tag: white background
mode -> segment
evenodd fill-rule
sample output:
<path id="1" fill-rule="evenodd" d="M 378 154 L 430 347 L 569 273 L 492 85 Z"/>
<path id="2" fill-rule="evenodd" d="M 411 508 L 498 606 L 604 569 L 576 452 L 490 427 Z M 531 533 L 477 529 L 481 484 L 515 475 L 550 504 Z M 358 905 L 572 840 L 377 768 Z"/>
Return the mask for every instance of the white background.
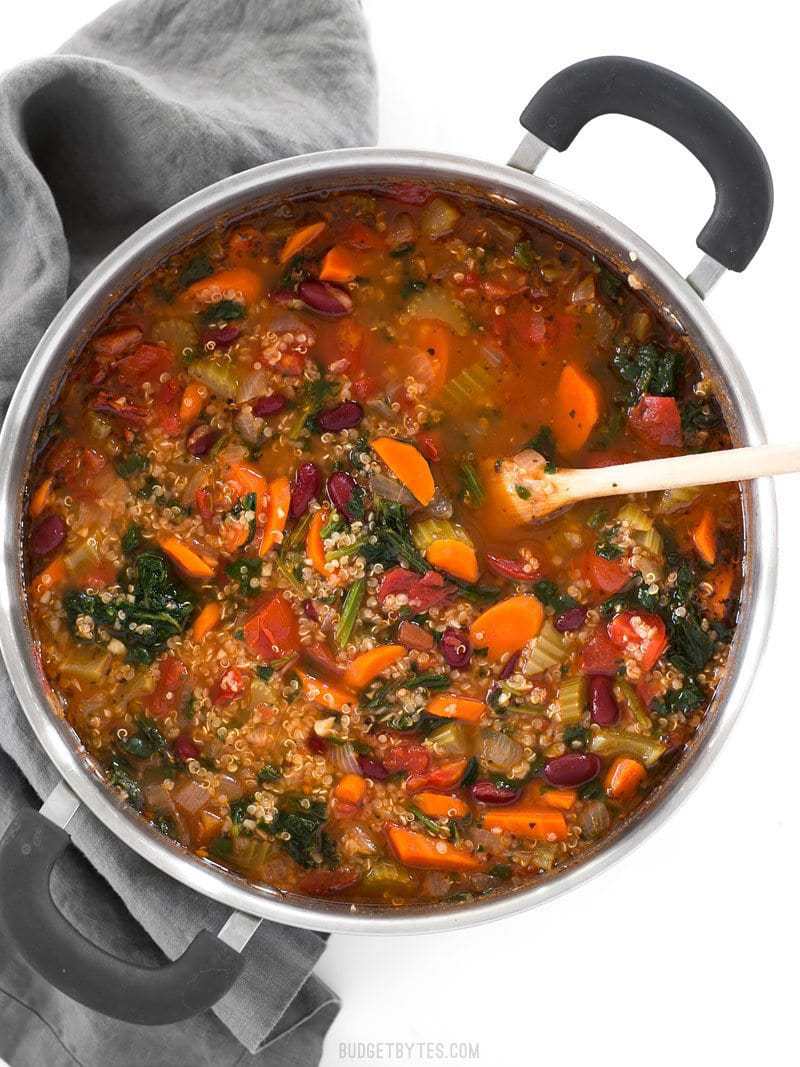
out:
<path id="1" fill-rule="evenodd" d="M 597 880 L 528 914 L 476 929 L 416 938 L 333 938 L 318 972 L 342 995 L 344 1007 L 328 1038 L 323 1064 L 384 1064 L 389 1056 L 341 1059 L 339 1042 L 478 1041 L 481 1059 L 439 1061 L 497 1067 L 536 1063 L 674 1067 L 675 1063 L 797 1064 L 798 850 L 798 596 L 800 589 L 800 479 L 789 475 L 778 484 L 782 555 L 772 639 L 747 706 L 718 762 L 678 813 L 637 851 Z M 506 159 L 522 135 L 516 118 L 535 88 L 556 70 L 582 57 L 612 53 L 637 56 L 672 67 L 720 97 L 757 136 L 774 170 L 776 203 L 772 229 L 759 255 L 744 275 L 726 275 L 709 301 L 714 316 L 750 372 L 772 442 L 800 438 L 800 350 L 797 339 L 800 308 L 797 38 L 789 4 L 769 0 L 754 7 L 713 2 L 540 4 L 517 0 L 363 0 L 378 60 L 382 144 L 444 150 L 500 162 Z M 605 118 L 586 129 L 566 156 L 550 154 L 539 173 L 603 206 L 638 231 L 686 274 L 699 256 L 693 240 L 712 208 L 712 185 L 696 162 L 668 138 L 632 120 Z M 107 4 L 102 0 L 28 0 L 4 6 L 0 70 L 51 49 Z"/>

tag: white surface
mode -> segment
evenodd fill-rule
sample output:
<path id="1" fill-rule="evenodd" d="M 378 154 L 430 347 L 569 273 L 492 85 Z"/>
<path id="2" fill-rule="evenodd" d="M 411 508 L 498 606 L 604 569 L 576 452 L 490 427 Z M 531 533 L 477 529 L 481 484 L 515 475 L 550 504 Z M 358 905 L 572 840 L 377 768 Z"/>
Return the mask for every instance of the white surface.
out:
<path id="1" fill-rule="evenodd" d="M 715 767 L 680 811 L 635 853 L 596 881 L 527 915 L 469 931 L 418 938 L 333 938 L 318 972 L 341 994 L 345 1005 L 328 1038 L 323 1065 L 435 1062 L 500 1067 L 539 1063 L 674 1067 L 674 1062 L 797 1063 L 796 1037 L 798 728 L 796 599 L 800 588 L 800 478 L 786 475 L 778 484 L 783 553 L 772 641 L 746 710 Z M 721 98 L 755 132 L 770 162 L 777 190 L 772 232 L 747 274 L 726 276 L 708 300 L 714 316 L 750 371 L 773 443 L 799 438 L 800 356 L 797 315 L 800 161 L 796 123 L 798 92 L 795 25 L 786 3 L 762 2 L 757 9 L 675 0 L 669 5 L 574 3 L 548 6 L 521 0 L 364 0 L 378 58 L 381 87 L 381 144 L 438 149 L 499 161 L 506 159 L 522 134 L 516 118 L 536 86 L 563 66 L 594 54 L 629 54 L 671 66 Z M 630 120 L 606 117 L 587 128 L 566 156 L 548 155 L 539 173 L 604 206 L 643 235 L 686 273 L 699 257 L 693 239 L 712 208 L 712 187 L 699 165 L 668 138 Z M 79 25 L 107 6 L 104 0 L 32 0 L 4 11 L 0 70 L 54 48 Z M 449 1056 L 451 1041 L 478 1044 L 479 1056 Z M 346 1043 L 385 1043 L 349 1052 Z M 392 1042 L 430 1043 L 393 1049 Z"/>

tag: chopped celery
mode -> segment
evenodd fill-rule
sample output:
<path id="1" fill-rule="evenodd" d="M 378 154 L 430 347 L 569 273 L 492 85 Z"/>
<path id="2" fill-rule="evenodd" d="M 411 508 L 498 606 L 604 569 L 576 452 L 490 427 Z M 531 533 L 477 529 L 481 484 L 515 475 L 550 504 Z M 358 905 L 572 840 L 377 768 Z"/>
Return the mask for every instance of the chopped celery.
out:
<path id="1" fill-rule="evenodd" d="M 666 745 L 652 738 L 622 730 L 610 729 L 602 729 L 592 734 L 590 742 L 590 750 L 594 753 L 605 756 L 628 755 L 641 759 L 644 764 L 649 767 L 653 766 L 666 751 Z"/>
<path id="2" fill-rule="evenodd" d="M 351 636 L 366 594 L 366 579 L 362 578 L 354 582 L 349 588 L 343 604 L 340 620 L 335 632 L 334 638 L 337 648 L 341 649 L 346 646 Z"/>
<path id="3" fill-rule="evenodd" d="M 661 557 L 663 553 L 663 538 L 654 525 L 649 530 L 635 533 L 634 538 L 637 543 L 644 549 L 647 554 L 657 559 Z"/>
<path id="4" fill-rule="evenodd" d="M 613 694 L 618 703 L 624 703 L 629 709 L 639 725 L 648 730 L 652 729 L 652 722 L 644 703 L 631 685 L 625 679 L 617 679 L 613 686 Z"/>
<path id="5" fill-rule="evenodd" d="M 447 383 L 441 394 L 441 406 L 451 414 L 467 414 L 483 407 L 491 406 L 492 379 L 485 365 L 481 362 L 476 362 L 463 370 Z"/>
<path id="6" fill-rule="evenodd" d="M 544 871 L 550 871 L 554 866 L 559 847 L 555 844 L 545 843 L 538 843 L 531 851 L 531 855 L 534 861 L 539 868 Z"/>
<path id="7" fill-rule="evenodd" d="M 198 334 L 194 327 L 184 319 L 176 318 L 167 318 L 155 323 L 152 328 L 151 335 L 154 341 L 162 342 L 168 346 L 177 357 L 196 349 L 198 343 Z"/>
<path id="8" fill-rule="evenodd" d="M 562 724 L 575 724 L 581 721 L 586 710 L 587 688 L 587 681 L 584 675 L 566 679 L 560 686 L 558 691 L 559 719 Z"/>
<path id="9" fill-rule="evenodd" d="M 429 735 L 428 740 L 437 754 L 456 757 L 471 754 L 473 748 L 469 729 L 464 723 L 456 720 L 452 720 L 437 728 Z"/>
<path id="10" fill-rule="evenodd" d="M 471 545 L 471 540 L 463 528 L 445 519 L 429 518 L 417 522 L 412 529 L 412 538 L 419 552 L 423 554 L 432 543 L 438 540 L 451 539 L 458 540 Z"/>
<path id="11" fill-rule="evenodd" d="M 551 622 L 547 620 L 542 627 L 541 632 L 529 643 L 527 656 L 524 666 L 524 671 L 527 676 L 538 674 L 550 667 L 564 662 L 570 655 L 563 635 L 557 631 Z"/>
<path id="12" fill-rule="evenodd" d="M 430 286 L 416 294 L 411 301 L 408 308 L 408 313 L 412 318 L 421 319 L 433 319 L 443 323 L 459 336 L 465 335 L 468 330 L 468 320 L 463 310 L 440 287 Z"/>
<path id="13" fill-rule="evenodd" d="M 233 840 L 233 846 L 228 858 L 230 862 L 243 871 L 253 870 L 263 865 L 269 853 L 270 843 L 262 838 L 237 835 Z"/>
<path id="14" fill-rule="evenodd" d="M 238 376 L 234 367 L 229 363 L 221 363 L 213 358 L 204 358 L 191 364 L 188 369 L 189 374 L 203 383 L 215 394 L 225 399 L 234 399 L 237 393 L 239 384 Z"/>
<path id="15" fill-rule="evenodd" d="M 88 684 L 96 684 L 100 682 L 110 667 L 112 656 L 110 652 L 102 650 L 95 645 L 76 645 L 71 647 L 62 660 L 59 668 L 60 674 Z"/>
<path id="16" fill-rule="evenodd" d="M 107 419 L 95 412 L 89 411 L 86 417 L 90 436 L 96 440 L 103 440 L 108 437 L 112 429 L 111 423 Z"/>
<path id="17" fill-rule="evenodd" d="M 402 895 L 414 892 L 415 884 L 413 876 L 406 870 L 392 863 L 385 861 L 377 861 L 365 874 L 360 887 L 367 893 L 381 894 L 388 892 L 394 892 Z"/>
<path id="18" fill-rule="evenodd" d="M 633 531 L 640 532 L 650 531 L 653 527 L 653 520 L 651 516 L 647 514 L 641 506 L 634 502 L 627 502 L 618 512 L 616 518 L 618 522 L 627 522 Z"/>
<path id="19" fill-rule="evenodd" d="M 74 549 L 65 556 L 64 561 L 68 571 L 72 576 L 79 570 L 99 563 L 100 557 L 96 548 L 90 545 L 88 541 L 84 540 Z"/>
<path id="20" fill-rule="evenodd" d="M 659 511 L 663 514 L 671 514 L 688 508 L 696 499 L 700 493 L 700 489 L 696 487 L 683 487 L 675 489 L 665 490 L 662 494 L 659 506 Z"/>

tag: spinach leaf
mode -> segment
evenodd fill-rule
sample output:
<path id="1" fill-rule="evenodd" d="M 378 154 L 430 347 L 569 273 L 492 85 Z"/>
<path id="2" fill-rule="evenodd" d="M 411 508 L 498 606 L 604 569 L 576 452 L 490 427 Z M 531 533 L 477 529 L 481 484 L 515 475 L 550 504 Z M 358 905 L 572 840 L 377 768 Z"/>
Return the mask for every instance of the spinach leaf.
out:
<path id="1" fill-rule="evenodd" d="M 126 455 L 117 457 L 114 462 L 114 469 L 119 476 L 127 479 L 147 469 L 149 465 L 148 458 L 135 452 L 131 452 Z"/>
<path id="2" fill-rule="evenodd" d="M 675 396 L 678 390 L 678 384 L 683 362 L 681 354 L 673 350 L 660 347 L 652 342 L 638 346 L 622 345 L 617 347 L 612 358 L 612 367 L 619 376 L 629 387 L 629 403 L 635 403 L 642 395 Z"/>
<path id="3" fill-rule="evenodd" d="M 545 473 L 553 473 L 556 469 L 554 460 L 556 448 L 555 441 L 552 430 L 549 426 L 542 425 L 536 435 L 523 447 L 532 449 L 542 455 L 546 461 Z"/>
<path id="4" fill-rule="evenodd" d="M 244 595 L 250 597 L 258 594 L 261 590 L 260 584 L 256 586 L 251 585 L 252 580 L 261 577 L 262 563 L 260 557 L 253 557 L 241 556 L 226 565 L 225 572 L 229 577 L 239 582 L 240 592 Z"/>
<path id="5" fill-rule="evenodd" d="M 533 590 L 536 596 L 545 606 L 553 608 L 557 615 L 577 606 L 578 601 L 569 595 L 561 593 L 553 582 L 547 579 L 542 579 L 533 584 Z"/>
<path id="6" fill-rule="evenodd" d="M 121 539 L 121 546 L 124 553 L 129 555 L 136 551 L 142 544 L 142 534 L 140 526 L 132 523 L 128 527 L 125 533 Z"/>
<path id="7" fill-rule="evenodd" d="M 421 574 L 426 573 L 430 568 L 416 547 L 413 541 L 405 507 L 399 503 L 378 498 L 375 502 L 373 518 L 370 522 L 369 537 L 361 552 L 368 565 L 379 563 L 389 566 L 404 562 L 412 569 Z"/>
<path id="8" fill-rule="evenodd" d="M 716 429 L 723 425 L 722 413 L 718 403 L 714 398 L 698 398 L 687 399 L 681 406 L 681 422 L 684 433 L 691 434 Z"/>
<path id="9" fill-rule="evenodd" d="M 270 832 L 279 836 L 280 843 L 285 850 L 300 866 L 307 868 L 321 865 L 318 856 L 324 861 L 330 861 L 332 849 L 330 839 L 326 840 L 323 829 L 326 818 L 326 805 L 320 801 L 311 801 L 307 807 L 302 806 L 300 798 L 285 798 L 274 819 L 267 827 Z M 282 834 L 288 834 L 288 839 L 281 838 Z"/>
<path id="10" fill-rule="evenodd" d="M 180 274 L 177 281 L 179 288 L 186 288 L 190 285 L 206 277 L 210 276 L 213 272 L 213 268 L 207 254 L 199 254 L 192 257 L 186 265 Z"/>
<path id="11" fill-rule="evenodd" d="M 118 757 L 114 757 L 111 761 L 109 778 L 112 785 L 123 790 L 127 795 L 128 801 L 136 810 L 141 811 L 144 806 L 141 788 L 129 765 Z"/>
<path id="12" fill-rule="evenodd" d="M 241 303 L 231 300 L 221 300 L 211 305 L 202 312 L 201 321 L 207 325 L 218 322 L 228 322 L 237 320 L 245 317 L 245 308 Z"/>

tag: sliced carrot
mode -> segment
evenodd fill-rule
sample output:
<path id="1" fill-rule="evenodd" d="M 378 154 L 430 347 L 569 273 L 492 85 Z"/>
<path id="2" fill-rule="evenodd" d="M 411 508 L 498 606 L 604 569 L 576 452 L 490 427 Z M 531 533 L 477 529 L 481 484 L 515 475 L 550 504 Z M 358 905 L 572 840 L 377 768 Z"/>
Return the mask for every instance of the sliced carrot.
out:
<path id="1" fill-rule="evenodd" d="M 521 595 L 506 599 L 490 607 L 475 619 L 470 628 L 470 634 L 473 645 L 480 648 L 487 647 L 489 660 L 496 661 L 506 653 L 514 653 L 523 648 L 525 644 L 539 633 L 544 620 L 544 610 L 537 598 L 527 595 Z"/>
<path id="2" fill-rule="evenodd" d="M 388 825 L 386 831 L 390 844 L 398 859 L 407 867 L 459 872 L 480 871 L 484 865 L 483 860 L 473 853 L 437 838 L 398 826 Z"/>
<path id="3" fill-rule="evenodd" d="M 304 248 L 318 237 L 325 229 L 327 224 L 323 222 L 316 222 L 301 228 L 288 237 L 279 256 L 279 264 L 286 264 Z"/>
<path id="4" fill-rule="evenodd" d="M 226 473 L 226 480 L 234 489 L 240 498 L 249 493 L 255 493 L 257 500 L 257 512 L 263 508 L 269 489 L 267 480 L 260 472 L 243 464 L 233 463 L 228 466 Z"/>
<path id="5" fill-rule="evenodd" d="M 175 536 L 169 536 L 159 539 L 160 548 L 184 571 L 190 576 L 196 578 L 205 578 L 212 577 L 216 570 L 216 565 L 208 558 L 204 557 L 188 546 L 184 544 Z"/>
<path id="6" fill-rule="evenodd" d="M 383 645 L 367 651 L 357 656 L 351 663 L 347 669 L 343 679 L 346 686 L 357 690 L 365 688 L 372 680 L 407 654 L 406 648 L 402 645 Z"/>
<path id="7" fill-rule="evenodd" d="M 360 804 L 366 793 L 366 784 L 365 780 L 361 775 L 353 773 L 347 773 L 337 783 L 333 790 L 333 795 L 339 800 L 354 805 Z"/>
<path id="8" fill-rule="evenodd" d="M 323 508 L 314 513 L 308 528 L 305 547 L 306 556 L 318 572 L 324 576 L 329 577 L 331 572 L 327 571 L 325 550 L 321 532 L 328 518 L 327 510 Z"/>
<path id="9" fill-rule="evenodd" d="M 342 245 L 336 245 L 328 251 L 324 258 L 319 276 L 320 280 L 345 283 L 353 280 L 358 274 L 356 258 L 351 250 Z"/>
<path id="10" fill-rule="evenodd" d="M 209 395 L 209 389 L 200 382 L 192 380 L 186 387 L 182 395 L 179 412 L 180 421 L 185 424 L 193 422 L 198 418 Z"/>
<path id="11" fill-rule="evenodd" d="M 304 695 L 308 701 L 327 710 L 342 711 L 346 707 L 355 707 L 357 703 L 357 698 L 353 692 L 337 685 L 322 681 L 298 669 L 296 673 L 301 682 Z"/>
<path id="12" fill-rule="evenodd" d="M 197 641 L 202 640 L 216 625 L 221 617 L 221 605 L 215 601 L 211 601 L 204 606 L 193 623 L 192 630 L 192 636 Z"/>
<path id="13" fill-rule="evenodd" d="M 609 796 L 615 799 L 625 799 L 635 794 L 641 782 L 646 778 L 647 774 L 645 767 L 635 759 L 623 756 L 619 756 L 613 761 L 604 778 L 604 786 Z"/>
<path id="14" fill-rule="evenodd" d="M 716 619 L 722 619 L 727 613 L 732 595 L 736 572 L 733 566 L 729 565 L 719 566 L 707 579 L 713 586 L 713 591 L 706 600 L 706 607 L 709 613 Z"/>
<path id="15" fill-rule="evenodd" d="M 467 582 L 473 583 L 478 580 L 479 570 L 477 555 L 473 547 L 465 542 L 454 538 L 443 538 L 433 541 L 427 548 L 425 554 L 427 560 L 431 565 Z"/>
<path id="16" fill-rule="evenodd" d="M 243 267 L 237 267 L 220 270 L 194 283 L 184 291 L 183 296 L 186 300 L 209 304 L 228 298 L 241 298 L 246 303 L 254 303 L 263 293 L 263 282 L 261 276 L 253 270 Z"/>
<path id="17" fill-rule="evenodd" d="M 419 347 L 430 359 L 434 369 L 434 376 L 428 384 L 428 389 L 430 396 L 438 393 L 446 383 L 453 341 L 452 331 L 443 323 L 434 319 L 421 319 L 416 321 L 414 332 L 414 340 Z"/>
<path id="18" fill-rule="evenodd" d="M 435 490 L 434 480 L 428 463 L 419 451 L 412 445 L 387 437 L 381 437 L 372 441 L 371 446 L 386 465 L 423 506 L 427 506 L 433 498 Z"/>
<path id="19" fill-rule="evenodd" d="M 291 490 L 289 480 L 284 476 L 280 476 L 269 483 L 269 500 L 265 528 L 259 551 L 261 557 L 266 556 L 274 545 L 280 542 L 285 527 L 288 515 L 291 497 Z"/>
<path id="20" fill-rule="evenodd" d="M 427 707 L 427 712 L 431 715 L 444 718 L 451 718 L 472 723 L 478 723 L 487 711 L 487 706 L 484 701 L 452 694 L 440 694 L 430 700 Z"/>
<path id="21" fill-rule="evenodd" d="M 523 838 L 543 841 L 550 840 L 563 840 L 568 832 L 566 821 L 562 812 L 544 804 L 532 804 L 524 801 L 506 807 L 487 810 L 483 817 L 483 827 L 490 830 L 499 829 Z"/>
<path id="22" fill-rule="evenodd" d="M 67 578 L 67 568 L 63 557 L 59 556 L 52 560 L 32 581 L 31 590 L 34 596 L 38 599 L 42 597 L 44 593 L 51 591 L 62 584 Z"/>
<path id="23" fill-rule="evenodd" d="M 468 814 L 469 808 L 467 804 L 459 798 L 437 793 L 424 791 L 417 794 L 414 798 L 414 804 L 426 815 L 433 818 L 443 817 L 447 818 L 451 817 L 460 818 Z"/>
<path id="24" fill-rule="evenodd" d="M 523 800 L 527 801 L 535 806 L 541 803 L 562 810 L 571 810 L 577 801 L 577 791 L 569 788 L 544 788 L 544 784 L 539 779 L 527 785 L 523 791 Z"/>
<path id="25" fill-rule="evenodd" d="M 568 364 L 561 373 L 554 401 L 554 413 L 552 421 L 552 428 L 559 450 L 566 454 L 577 452 L 586 442 L 600 418 L 602 407 L 602 394 L 600 386 L 592 376 L 573 364 Z"/>
<path id="26" fill-rule="evenodd" d="M 53 477 L 47 477 L 39 484 L 30 499 L 29 508 L 29 513 L 31 518 L 36 518 L 42 513 L 49 502 L 53 483 Z"/>
<path id="27" fill-rule="evenodd" d="M 713 566 L 716 560 L 717 548 L 716 532 L 717 528 L 716 518 L 713 511 L 709 508 L 704 510 L 698 523 L 692 531 L 692 539 L 696 550 L 701 559 L 709 566 Z"/>

